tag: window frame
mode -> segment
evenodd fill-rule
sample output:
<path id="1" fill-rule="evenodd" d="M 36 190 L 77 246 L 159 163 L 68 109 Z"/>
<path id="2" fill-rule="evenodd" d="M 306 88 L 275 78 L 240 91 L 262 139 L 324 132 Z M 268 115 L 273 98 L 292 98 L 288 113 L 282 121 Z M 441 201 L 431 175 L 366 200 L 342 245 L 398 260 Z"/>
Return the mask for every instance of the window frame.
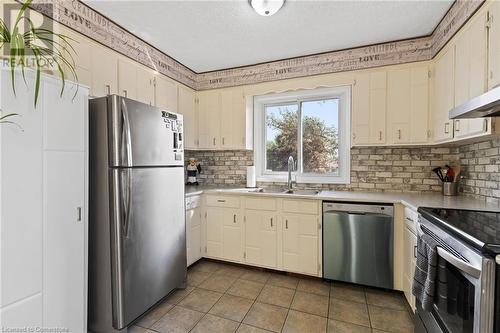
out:
<path id="1" fill-rule="evenodd" d="M 339 99 L 339 126 L 338 130 L 339 148 L 339 171 L 338 175 L 313 173 L 302 173 L 302 166 L 298 167 L 299 171 L 294 173 L 297 183 L 349 184 L 351 164 L 350 156 L 351 144 L 351 85 L 344 85 L 330 88 L 322 88 L 281 93 L 264 95 L 254 97 L 254 158 L 256 170 L 256 180 L 263 182 L 287 182 L 287 172 L 272 171 L 268 172 L 266 169 L 266 122 L 265 111 L 267 106 L 280 105 L 298 105 L 298 111 L 301 118 L 298 125 L 297 133 L 302 133 L 302 108 L 301 103 L 311 101 L 315 101 L 325 99 Z M 302 145 L 298 150 L 297 163 L 302 160 Z"/>

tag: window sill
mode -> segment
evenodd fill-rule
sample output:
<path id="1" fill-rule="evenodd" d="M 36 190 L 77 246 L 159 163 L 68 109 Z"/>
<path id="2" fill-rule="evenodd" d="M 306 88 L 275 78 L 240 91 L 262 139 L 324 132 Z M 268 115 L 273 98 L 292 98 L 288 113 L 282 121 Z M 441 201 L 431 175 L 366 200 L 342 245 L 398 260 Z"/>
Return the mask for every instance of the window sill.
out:
<path id="1" fill-rule="evenodd" d="M 341 177 L 327 177 L 329 176 L 324 177 L 320 176 L 313 177 L 311 176 L 307 177 L 301 176 L 303 177 L 291 177 L 297 184 L 333 184 L 346 185 L 350 184 L 350 179 L 345 179 Z M 280 183 L 287 184 L 287 177 L 280 176 L 266 175 L 256 176 L 256 182 L 267 182 Z"/>

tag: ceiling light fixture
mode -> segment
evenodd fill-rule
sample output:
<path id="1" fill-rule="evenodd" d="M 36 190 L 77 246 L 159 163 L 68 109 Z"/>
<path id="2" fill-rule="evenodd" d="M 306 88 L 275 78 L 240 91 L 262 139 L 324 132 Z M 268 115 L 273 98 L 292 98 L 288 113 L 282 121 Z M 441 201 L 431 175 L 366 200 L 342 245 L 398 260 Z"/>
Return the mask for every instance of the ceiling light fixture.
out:
<path id="1" fill-rule="evenodd" d="M 274 14 L 280 10 L 283 5 L 284 4 L 285 0 L 249 0 L 249 2 L 252 7 L 259 15 L 266 16 L 270 16 Z"/>

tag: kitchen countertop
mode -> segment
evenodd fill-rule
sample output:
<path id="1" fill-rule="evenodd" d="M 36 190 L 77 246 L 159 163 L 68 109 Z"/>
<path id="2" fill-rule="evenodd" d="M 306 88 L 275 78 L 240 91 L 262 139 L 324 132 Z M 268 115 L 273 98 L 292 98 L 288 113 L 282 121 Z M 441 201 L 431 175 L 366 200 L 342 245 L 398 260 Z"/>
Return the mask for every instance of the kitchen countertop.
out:
<path id="1" fill-rule="evenodd" d="M 369 202 L 372 203 L 400 203 L 415 210 L 419 207 L 430 207 L 456 209 L 465 209 L 500 212 L 500 206 L 482 200 L 464 196 L 458 196 L 450 197 L 444 196 L 439 193 L 411 193 L 389 192 L 373 192 L 351 191 L 322 191 L 315 195 L 301 194 L 271 193 L 247 192 L 252 189 L 237 187 L 203 186 L 186 186 L 186 197 L 197 195 L 204 193 L 227 194 L 235 194 L 252 196 L 271 197 L 314 199 L 325 201 Z"/>

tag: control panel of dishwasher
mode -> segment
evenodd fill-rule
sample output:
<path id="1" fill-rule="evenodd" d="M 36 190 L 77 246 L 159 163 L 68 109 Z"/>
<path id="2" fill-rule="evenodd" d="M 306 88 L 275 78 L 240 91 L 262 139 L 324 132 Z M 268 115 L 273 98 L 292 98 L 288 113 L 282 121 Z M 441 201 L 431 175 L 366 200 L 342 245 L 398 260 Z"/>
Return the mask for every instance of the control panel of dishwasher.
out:
<path id="1" fill-rule="evenodd" d="M 382 204 L 323 202 L 323 278 L 389 289 L 393 289 L 393 205 Z"/>

